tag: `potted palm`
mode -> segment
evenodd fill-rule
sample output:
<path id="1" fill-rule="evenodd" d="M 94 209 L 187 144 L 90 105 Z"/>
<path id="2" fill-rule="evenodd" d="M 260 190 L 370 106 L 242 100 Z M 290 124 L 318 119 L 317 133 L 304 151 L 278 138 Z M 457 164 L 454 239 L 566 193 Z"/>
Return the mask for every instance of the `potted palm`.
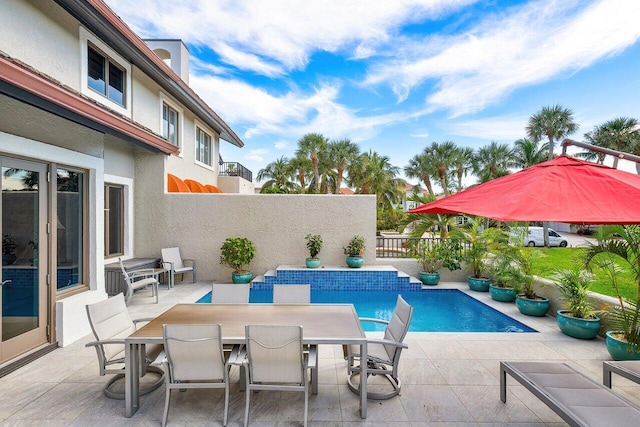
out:
<path id="1" fill-rule="evenodd" d="M 6 233 L 2 233 L 2 265 L 11 265 L 16 261 L 16 257 L 15 250 L 17 246 L 12 236 Z"/>
<path id="2" fill-rule="evenodd" d="M 561 331 L 566 335 L 576 338 L 583 339 L 592 339 L 596 337 L 600 328 L 600 319 L 596 314 L 589 301 L 588 290 L 594 279 L 594 275 L 580 268 L 575 268 L 571 269 L 561 269 L 556 271 L 553 277 L 560 292 L 565 308 L 557 311 L 557 322 Z"/>
<path id="3" fill-rule="evenodd" d="M 246 238 L 230 237 L 226 239 L 221 248 L 221 256 L 220 263 L 233 269 L 232 276 L 232 283 L 248 283 L 252 280 L 252 275 L 251 271 L 243 269 L 244 266 L 249 264 L 255 255 L 256 248 L 252 242 Z"/>
<path id="4" fill-rule="evenodd" d="M 438 284 L 440 280 L 440 275 L 438 271 L 440 268 L 445 267 L 451 271 L 460 269 L 460 243 L 453 239 L 446 239 L 438 243 L 429 241 L 421 245 L 417 248 L 415 258 L 421 265 L 422 270 L 419 273 L 420 279 L 424 285 L 434 286 Z"/>
<path id="5" fill-rule="evenodd" d="M 316 235 L 307 234 L 305 238 L 307 242 L 306 245 L 310 253 L 310 257 L 306 259 L 306 264 L 307 268 L 317 268 L 320 266 L 321 262 L 318 256 L 323 244 L 323 241 L 321 235 L 315 234 Z"/>
<path id="6" fill-rule="evenodd" d="M 489 270 L 492 275 L 492 282 L 489 287 L 489 293 L 492 299 L 502 302 L 513 302 L 516 298 L 518 291 L 519 280 L 518 267 L 512 255 L 513 248 L 509 245 L 505 245 L 502 251 L 498 252 L 490 264 Z"/>
<path id="7" fill-rule="evenodd" d="M 365 243 L 366 241 L 364 237 L 357 235 L 355 235 L 343 249 L 345 255 L 347 255 L 346 262 L 349 267 L 354 268 L 361 268 L 364 264 L 364 260 L 363 256 L 365 248 Z"/>
<path id="8" fill-rule="evenodd" d="M 618 302 L 607 314 L 607 324 L 609 329 L 606 333 L 606 348 L 614 360 L 640 360 L 640 225 L 615 226 L 602 227 L 598 233 L 598 243 L 589 247 L 586 256 L 586 264 L 588 268 L 593 264 L 601 268 L 607 274 L 615 291 Z M 624 262 L 628 264 L 638 284 L 638 291 L 635 301 L 622 297 L 618 284 L 618 276 L 622 269 L 616 261 Z"/>
<path id="9" fill-rule="evenodd" d="M 516 306 L 520 312 L 527 315 L 541 317 L 545 315 L 549 308 L 549 299 L 545 297 L 537 295 L 535 291 L 535 281 L 532 272 L 531 261 L 533 257 L 539 255 L 539 251 L 533 250 L 519 246 L 516 250 L 516 256 L 518 268 L 513 273 L 513 279 L 520 291 L 516 298 Z"/>

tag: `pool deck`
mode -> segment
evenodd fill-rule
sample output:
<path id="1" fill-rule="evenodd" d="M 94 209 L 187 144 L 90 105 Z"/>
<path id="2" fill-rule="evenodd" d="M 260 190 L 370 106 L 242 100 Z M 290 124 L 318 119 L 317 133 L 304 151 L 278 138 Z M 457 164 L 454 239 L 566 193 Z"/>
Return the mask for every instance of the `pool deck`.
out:
<path id="1" fill-rule="evenodd" d="M 469 291 L 465 283 L 440 283 L 437 288 L 457 288 L 539 331 L 539 333 L 408 333 L 406 341 L 410 348 L 403 353 L 400 374 L 403 384 L 401 396 L 385 401 L 368 401 L 368 419 L 362 420 L 358 416 L 356 396 L 348 390 L 345 381 L 346 366 L 340 346 L 320 346 L 319 395 L 310 397 L 309 425 L 315 426 L 521 426 L 565 425 L 563 421 L 528 391 L 509 379 L 507 403 L 503 404 L 499 397 L 499 360 L 566 361 L 597 382 L 602 382 L 602 360 L 610 360 L 602 338 L 591 341 L 581 341 L 562 335 L 553 317 L 533 318 L 521 315 L 513 303 L 493 302 L 488 294 Z M 56 350 L 0 379 L 0 426 L 44 425 L 51 426 L 75 425 L 128 426 L 159 425 L 164 407 L 164 386 L 141 399 L 141 409 L 130 419 L 124 418 L 124 402 L 110 399 L 101 394 L 108 377 L 99 377 L 95 350 L 83 346 L 93 338 L 89 335 L 74 344 Z M 221 426 L 223 397 L 219 390 L 189 390 L 183 393 L 174 391 L 168 425 L 181 426 Z M 252 396 L 251 426 L 301 426 L 303 401 L 300 393 L 260 392 Z M 193 302 L 210 290 L 210 283 L 179 283 L 171 290 L 161 286 L 159 305 L 143 291 L 135 295 L 129 308 L 133 318 L 156 316 L 176 303 Z M 233 370 L 228 426 L 242 426 L 244 413 L 244 393 L 238 390 L 238 371 Z M 640 406 L 640 386 L 614 375 L 612 390 Z"/>

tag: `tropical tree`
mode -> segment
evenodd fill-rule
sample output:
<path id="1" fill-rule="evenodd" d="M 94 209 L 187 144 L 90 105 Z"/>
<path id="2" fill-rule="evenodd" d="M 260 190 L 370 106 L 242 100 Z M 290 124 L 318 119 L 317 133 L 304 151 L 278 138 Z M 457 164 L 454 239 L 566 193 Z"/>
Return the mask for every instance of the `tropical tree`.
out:
<path id="1" fill-rule="evenodd" d="M 415 178 L 421 180 L 424 184 L 429 194 L 434 195 L 434 193 L 430 177 L 434 174 L 435 170 L 429 154 L 425 150 L 421 153 L 416 155 L 409 160 L 409 164 L 404 167 L 405 175 L 410 178 Z"/>
<path id="2" fill-rule="evenodd" d="M 301 138 L 298 142 L 299 147 L 296 153 L 298 155 L 304 155 L 308 156 L 312 163 L 315 188 L 314 192 L 319 193 L 321 184 L 319 171 L 320 157 L 326 156 L 328 141 L 325 137 L 320 134 L 314 133 L 308 133 Z"/>
<path id="3" fill-rule="evenodd" d="M 265 168 L 258 171 L 257 177 L 258 181 L 267 180 L 263 185 L 261 192 L 275 192 L 273 189 L 267 190 L 269 188 L 274 187 L 280 191 L 275 191 L 276 192 L 287 192 L 295 191 L 296 184 L 291 180 L 292 176 L 291 169 L 287 160 L 284 155 L 275 161 L 268 164 Z"/>
<path id="4" fill-rule="evenodd" d="M 527 136 L 535 141 L 540 141 L 544 135 L 548 138 L 548 161 L 554 158 L 554 145 L 555 141 L 575 132 L 579 126 L 574 122 L 572 110 L 556 105 L 544 107 L 538 112 L 530 117 L 526 128 Z"/>
<path id="5" fill-rule="evenodd" d="M 507 144 L 502 144 L 492 141 L 489 145 L 485 145 L 479 149 L 474 160 L 474 172 L 481 182 L 486 182 L 499 177 L 510 174 L 509 169 L 515 166 L 515 156 L 512 148 Z"/>
<path id="6" fill-rule="evenodd" d="M 453 162 L 455 152 L 457 147 L 452 141 L 446 141 L 440 144 L 433 142 L 426 150 L 429 154 L 431 161 L 435 168 L 436 174 L 445 195 L 449 195 L 449 184 L 448 182 L 449 170 Z"/>
<path id="7" fill-rule="evenodd" d="M 544 143 L 541 147 L 538 142 L 525 138 L 514 141 L 514 161 L 515 165 L 523 169 L 545 161 L 548 157 L 548 143 Z"/>
<path id="8" fill-rule="evenodd" d="M 357 194 L 376 194 L 378 205 L 389 208 L 400 200 L 400 186 L 405 184 L 403 180 L 397 177 L 399 172 L 399 168 L 391 164 L 388 156 L 382 156 L 371 150 L 369 152 L 361 154 L 357 161 L 352 164 L 349 173 L 348 181 L 351 187 L 355 188 Z"/>
<path id="9" fill-rule="evenodd" d="M 603 164 L 606 157 L 606 153 L 596 152 L 587 150 L 585 151 L 576 153 L 575 156 L 582 158 L 589 161 L 594 161 L 600 164 Z M 600 132 L 600 128 L 597 126 L 595 126 L 593 131 L 584 134 L 584 138 L 589 144 L 597 146 L 603 146 L 600 141 L 601 137 Z"/>
<path id="10" fill-rule="evenodd" d="M 307 157 L 298 153 L 296 156 L 290 159 L 288 163 L 290 168 L 296 176 L 298 181 L 299 187 L 303 192 L 307 185 L 308 178 L 312 176 L 313 172 L 313 166 L 311 160 Z"/>
<path id="11" fill-rule="evenodd" d="M 440 214 L 417 214 L 407 214 L 405 218 L 400 222 L 400 231 L 404 231 L 405 228 L 413 223 L 413 229 L 410 234 L 413 237 L 421 238 L 427 232 L 433 231 L 437 228 L 440 233 L 440 238 L 443 239 L 449 236 L 449 231 L 455 227 L 458 215 Z M 423 196 L 413 193 L 408 200 L 424 204 L 437 200 L 434 195 L 427 195 Z"/>
<path id="12" fill-rule="evenodd" d="M 457 147 L 453 154 L 452 163 L 456 180 L 456 188 L 459 193 L 462 189 L 462 178 L 467 175 L 468 171 L 473 170 L 473 165 L 474 153 L 472 149 L 468 147 Z"/>
<path id="13" fill-rule="evenodd" d="M 619 117 L 608 121 L 597 127 L 596 133 L 598 140 L 600 146 L 621 152 L 632 153 L 636 148 L 640 142 L 640 125 L 636 119 L 627 117 Z M 614 157 L 613 167 L 617 167 L 618 158 Z"/>
<path id="14" fill-rule="evenodd" d="M 360 150 L 357 144 L 353 143 L 348 138 L 335 141 L 331 141 L 328 146 L 328 156 L 329 160 L 336 169 L 334 193 L 338 194 L 341 187 L 345 171 L 347 171 L 350 165 L 357 159 L 360 154 Z"/>

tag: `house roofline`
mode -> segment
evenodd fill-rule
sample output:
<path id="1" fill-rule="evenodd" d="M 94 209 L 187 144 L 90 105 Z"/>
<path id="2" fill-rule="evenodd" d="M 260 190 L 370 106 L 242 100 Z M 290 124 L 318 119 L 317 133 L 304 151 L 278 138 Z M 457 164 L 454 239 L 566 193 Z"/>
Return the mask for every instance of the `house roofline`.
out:
<path id="1" fill-rule="evenodd" d="M 243 147 L 244 143 L 225 121 L 210 107 L 166 64 L 152 51 L 140 37 L 136 34 L 101 0 L 54 0 L 88 29 L 151 78 L 165 90 L 197 115 L 199 119 L 218 132 L 221 138 L 238 147 Z"/>
<path id="2" fill-rule="evenodd" d="M 39 73 L 25 65 L 6 57 L 0 55 L 0 93 L 21 101 L 56 115 L 103 133 L 109 134 L 156 152 L 161 152 L 167 154 L 179 154 L 179 148 L 165 140 L 151 131 L 108 109 Z"/>

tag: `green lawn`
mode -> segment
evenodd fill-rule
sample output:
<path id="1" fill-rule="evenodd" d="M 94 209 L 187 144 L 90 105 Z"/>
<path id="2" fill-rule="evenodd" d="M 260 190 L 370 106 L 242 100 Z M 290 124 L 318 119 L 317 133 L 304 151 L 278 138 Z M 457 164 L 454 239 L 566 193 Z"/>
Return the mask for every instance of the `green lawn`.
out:
<path id="1" fill-rule="evenodd" d="M 583 265 L 586 248 L 526 248 L 529 250 L 535 250 L 540 252 L 542 256 L 536 257 L 532 260 L 533 274 L 550 279 L 556 269 L 569 269 L 576 265 Z M 628 266 L 624 261 L 618 264 L 625 270 L 619 277 L 619 286 L 623 296 L 630 299 L 635 299 L 637 294 L 637 287 L 632 274 Z M 604 273 L 594 268 L 593 272 L 596 276 L 596 281 L 591 285 L 591 290 L 598 293 L 616 297 L 613 285 Z"/>

